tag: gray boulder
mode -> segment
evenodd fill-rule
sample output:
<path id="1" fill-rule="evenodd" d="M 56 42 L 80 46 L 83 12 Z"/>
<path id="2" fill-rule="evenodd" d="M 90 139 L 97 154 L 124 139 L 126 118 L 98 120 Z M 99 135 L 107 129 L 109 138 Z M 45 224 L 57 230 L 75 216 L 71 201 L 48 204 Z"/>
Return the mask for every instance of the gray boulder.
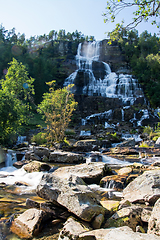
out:
<path id="1" fill-rule="evenodd" d="M 62 151 L 58 150 L 60 151 L 55 151 L 50 153 L 49 157 L 49 161 L 51 162 L 62 163 L 82 163 L 83 161 L 83 156 L 80 154 L 70 152 L 66 152 Z"/>
<path id="2" fill-rule="evenodd" d="M 160 196 L 160 170 L 151 170 L 145 172 L 140 176 L 139 176 L 130 183 L 123 191 L 123 196 L 124 200 L 128 200 L 133 203 L 138 202 L 142 203 L 147 202 L 153 205 Z"/>
<path id="3" fill-rule="evenodd" d="M 65 178 L 61 178 L 52 174 L 47 173 L 49 174 L 44 174 L 41 180 L 41 181 L 37 187 L 37 195 L 51 202 L 56 202 L 61 205 L 65 207 L 71 212 L 83 220 L 90 222 L 96 216 L 102 213 L 104 216 L 105 210 L 102 206 L 101 206 L 99 202 L 96 198 L 96 196 L 91 190 L 84 182 L 81 178 L 77 177 L 78 176 L 71 175 Z"/>
<path id="4" fill-rule="evenodd" d="M 83 179 L 87 184 L 98 183 L 99 183 L 100 179 L 104 176 L 111 173 L 111 171 L 108 167 L 106 163 L 100 162 L 93 162 L 91 163 L 87 163 L 81 164 L 74 166 L 70 166 L 58 168 L 59 169 L 55 170 L 53 174 L 56 176 L 58 176 L 61 178 L 67 177 L 70 174 L 72 174 L 77 176 Z"/>

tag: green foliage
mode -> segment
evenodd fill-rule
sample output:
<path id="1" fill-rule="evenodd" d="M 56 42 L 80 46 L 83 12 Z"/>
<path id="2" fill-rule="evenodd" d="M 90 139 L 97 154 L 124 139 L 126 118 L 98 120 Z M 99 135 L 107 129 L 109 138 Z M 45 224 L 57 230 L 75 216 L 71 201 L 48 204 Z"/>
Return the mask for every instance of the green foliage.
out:
<path id="1" fill-rule="evenodd" d="M 37 143 L 38 145 L 42 145 L 47 143 L 47 137 L 46 133 L 42 132 L 38 132 L 40 133 L 33 135 L 33 138 L 32 136 L 31 141 Z"/>
<path id="2" fill-rule="evenodd" d="M 33 85 L 34 79 L 28 77 L 28 73 L 25 67 L 22 63 L 19 63 L 14 57 L 13 60 L 9 63 L 10 67 L 9 66 L 6 76 L 5 74 L 5 79 L 3 79 L 0 81 L 3 92 L 4 92 L 8 95 L 11 95 L 17 98 L 18 99 L 23 101 L 28 99 L 34 94 L 34 90 Z"/>
<path id="3" fill-rule="evenodd" d="M 149 146 L 146 142 L 142 142 L 139 147 L 148 148 L 152 146 Z"/>
<path id="4" fill-rule="evenodd" d="M 48 137 L 47 136 L 48 141 L 52 143 L 53 141 L 60 142 L 64 140 L 65 134 L 65 130 L 66 130 L 71 119 L 72 114 L 77 104 L 74 99 L 74 97 L 70 90 L 73 86 L 74 85 L 70 85 L 61 89 L 54 90 L 55 81 L 54 81 L 47 83 L 50 87 L 48 92 L 43 95 L 43 100 L 38 106 L 38 111 L 44 115 L 46 121 Z"/>
<path id="5" fill-rule="evenodd" d="M 5 79 L 1 80 L 0 99 L 0 142 L 1 144 L 5 144 L 11 139 L 11 135 L 16 135 L 17 133 L 22 131 L 24 124 L 25 126 L 28 122 L 29 118 L 28 119 L 30 106 L 29 107 L 28 99 L 30 99 L 32 93 L 34 95 L 34 91 L 32 83 L 33 83 L 34 79 L 29 79 L 27 76 L 27 72 L 25 68 L 22 64 L 17 62 L 17 60 L 13 59 L 13 61 L 9 64 L 10 66 L 7 73 L 5 77 Z M 25 87 L 26 85 L 27 83 L 27 87 Z"/>
<path id="6" fill-rule="evenodd" d="M 159 23 L 160 9 L 160 4 L 159 0 L 129 0 L 131 1 L 125 0 L 109 0 L 107 1 L 107 5 L 104 15 L 103 13 L 104 18 L 104 22 L 113 22 L 117 19 L 117 15 L 125 9 L 129 9 L 127 8 L 133 9 L 133 16 L 134 16 L 131 22 L 124 26 L 124 22 L 120 23 L 117 24 L 116 27 L 109 35 L 112 41 L 116 40 L 114 39 L 119 39 L 119 34 L 123 31 L 128 31 L 135 28 L 137 25 L 144 21 L 152 20 L 151 25 L 155 24 L 158 28 L 160 27 Z"/>
<path id="7" fill-rule="evenodd" d="M 145 126 L 143 130 L 143 133 L 145 133 L 149 135 L 153 133 L 153 128 L 149 126 Z"/>

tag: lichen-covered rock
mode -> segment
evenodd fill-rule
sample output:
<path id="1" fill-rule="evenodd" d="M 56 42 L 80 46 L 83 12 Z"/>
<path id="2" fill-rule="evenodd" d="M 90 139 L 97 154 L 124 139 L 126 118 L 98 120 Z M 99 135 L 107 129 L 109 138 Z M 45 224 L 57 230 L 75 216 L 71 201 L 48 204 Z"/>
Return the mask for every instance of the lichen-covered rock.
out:
<path id="1" fill-rule="evenodd" d="M 17 235 L 21 238 L 29 239 L 39 234 L 40 231 L 42 227 L 42 223 L 48 219 L 48 217 L 46 213 L 44 211 L 33 208 L 27 210 L 16 218 L 12 223 L 11 227 L 11 231 Z"/>
<path id="2" fill-rule="evenodd" d="M 142 207 L 138 206 L 129 206 L 131 207 L 126 207 L 119 210 L 112 215 L 106 222 L 105 227 L 109 228 L 112 227 L 116 227 L 127 226 L 131 227 L 134 231 L 136 230 L 136 226 L 138 225 L 142 225 L 141 218 Z"/>
<path id="3" fill-rule="evenodd" d="M 41 181 L 37 187 L 37 194 L 41 197 L 51 202 L 56 202 L 61 205 L 65 207 L 71 212 L 83 220 L 90 222 L 96 216 L 102 213 L 104 216 L 105 210 L 100 203 L 96 198 L 96 196 L 91 190 L 84 182 L 81 178 L 77 177 L 78 176 L 71 175 L 66 178 L 60 178 L 57 176 L 52 175 L 54 174 L 45 173 L 42 178 Z"/>

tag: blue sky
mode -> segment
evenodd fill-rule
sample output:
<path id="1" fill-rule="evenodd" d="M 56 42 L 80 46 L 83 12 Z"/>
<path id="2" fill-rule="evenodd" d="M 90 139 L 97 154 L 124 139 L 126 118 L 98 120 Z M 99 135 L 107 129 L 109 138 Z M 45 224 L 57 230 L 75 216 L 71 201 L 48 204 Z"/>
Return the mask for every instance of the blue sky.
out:
<path id="1" fill-rule="evenodd" d="M 73 32 L 77 30 L 85 35 L 91 36 L 95 36 L 96 40 L 103 40 L 106 36 L 105 32 L 111 31 L 115 26 L 112 24 L 106 24 L 104 23 L 102 15 L 105 10 L 107 0 L 4 0 L 0 0 L 0 24 L 2 24 L 5 29 L 10 30 L 14 27 L 16 29 L 16 33 L 20 32 L 25 34 L 27 39 L 33 36 L 47 34 L 52 30 L 57 30 L 64 29 L 68 32 Z M 157 28 L 148 23 L 144 23 L 146 24 L 142 24 L 137 28 L 140 34 L 142 32 L 145 30 L 152 33 L 157 32 Z M 127 10 L 120 17 L 119 15 L 118 21 L 122 20 L 122 18 L 127 22 L 131 17 L 131 12 Z"/>

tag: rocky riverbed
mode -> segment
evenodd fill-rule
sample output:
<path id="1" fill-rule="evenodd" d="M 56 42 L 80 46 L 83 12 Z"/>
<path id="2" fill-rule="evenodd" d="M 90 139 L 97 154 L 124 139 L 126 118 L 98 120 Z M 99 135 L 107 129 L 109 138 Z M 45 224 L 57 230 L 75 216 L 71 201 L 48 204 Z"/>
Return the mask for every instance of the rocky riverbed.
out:
<path id="1" fill-rule="evenodd" d="M 1 168 L 0 175 L 1 200 L 2 207 L 0 214 L 1 239 L 52 239 L 64 240 L 75 239 L 149 239 L 160 239 L 159 219 L 160 205 L 160 170 L 159 145 L 155 144 L 150 148 L 140 148 L 138 142 L 133 138 L 127 139 L 122 139 L 120 135 L 118 141 L 111 135 L 113 139 L 92 138 L 94 136 L 79 137 L 79 139 L 72 140 L 70 145 L 56 145 L 50 148 L 35 146 L 25 146 L 15 149 L 18 161 L 13 163 L 15 170 L 9 173 L 5 173 Z M 114 147 L 110 147 L 114 140 L 120 143 Z M 22 176 L 18 181 L 15 177 L 19 176 L 21 171 Z M 10 193 L 10 198 L 4 196 L 4 192 L 6 194 Z M 26 175 L 31 180 L 27 180 Z"/>

